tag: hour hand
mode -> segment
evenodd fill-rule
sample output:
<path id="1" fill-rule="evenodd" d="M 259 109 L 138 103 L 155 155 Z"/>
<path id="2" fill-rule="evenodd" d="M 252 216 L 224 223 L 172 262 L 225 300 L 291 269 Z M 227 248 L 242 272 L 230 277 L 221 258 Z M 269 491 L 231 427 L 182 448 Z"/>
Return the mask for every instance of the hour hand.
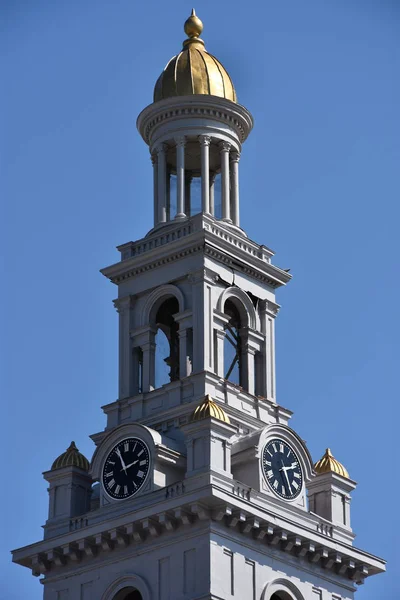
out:
<path id="1" fill-rule="evenodd" d="M 139 461 L 137 460 L 136 460 L 131 463 L 127 465 L 126 465 L 125 469 L 125 473 L 127 469 L 134 465 Z"/>

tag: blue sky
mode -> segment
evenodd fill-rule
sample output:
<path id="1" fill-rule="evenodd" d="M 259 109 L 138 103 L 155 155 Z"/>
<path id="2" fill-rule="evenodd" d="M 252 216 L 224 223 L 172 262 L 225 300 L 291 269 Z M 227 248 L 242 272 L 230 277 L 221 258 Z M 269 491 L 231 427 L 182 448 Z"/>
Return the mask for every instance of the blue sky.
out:
<path id="1" fill-rule="evenodd" d="M 275 265 L 290 269 L 294 280 L 277 295 L 282 308 L 277 323 L 278 402 L 295 411 L 291 424 L 306 441 L 315 461 L 328 445 L 358 483 L 352 502 L 352 520 L 357 546 L 389 560 L 389 574 L 372 578 L 357 592 L 357 600 L 396 599 L 400 594 L 394 536 L 398 518 L 399 472 L 397 466 L 399 339 L 399 274 L 400 44 L 400 6 L 396 0 L 204 1 L 195 7 L 204 24 L 204 39 L 208 50 L 219 58 L 232 76 L 240 100 L 255 116 L 255 128 L 243 149 L 240 171 L 242 224 L 251 238 L 276 250 Z M 170 57 L 179 51 L 184 36 L 182 27 L 192 5 L 182 0 L 173 3 L 93 0 L 47 1 L 2 0 L 0 4 L 2 94 L 0 99 L 2 232 L 2 404 L 5 415 L 2 437 L 3 475 L 2 512 L 7 515 L 0 542 L 0 599 L 42 598 L 42 587 L 29 571 L 11 564 L 8 550 L 40 540 L 47 513 L 46 483 L 40 475 L 73 440 L 89 458 L 94 448 L 88 436 L 103 429 L 106 422 L 100 407 L 117 397 L 117 315 L 111 303 L 117 291 L 98 271 L 119 259 L 114 246 L 144 236 L 152 224 L 152 171 L 147 149 L 135 129 L 136 115 L 151 101 L 154 82 Z"/>

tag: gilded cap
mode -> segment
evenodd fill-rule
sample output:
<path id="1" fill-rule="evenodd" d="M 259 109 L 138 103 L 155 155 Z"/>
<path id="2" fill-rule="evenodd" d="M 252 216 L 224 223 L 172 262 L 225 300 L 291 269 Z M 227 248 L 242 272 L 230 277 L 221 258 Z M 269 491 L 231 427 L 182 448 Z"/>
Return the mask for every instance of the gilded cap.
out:
<path id="1" fill-rule="evenodd" d="M 183 50 L 171 59 L 158 79 L 154 89 L 154 102 L 167 98 L 177 96 L 184 96 L 200 94 L 211 95 L 224 98 L 237 103 L 236 93 L 231 78 L 221 63 L 213 56 L 206 51 L 203 40 L 199 37 L 203 29 L 203 24 L 193 9 L 191 15 L 184 24 L 184 30 L 188 37 L 183 43 Z"/>
<path id="2" fill-rule="evenodd" d="M 331 472 L 341 475 L 342 477 L 349 478 L 349 474 L 345 467 L 338 461 L 334 458 L 329 448 L 327 448 L 325 453 L 321 459 L 315 463 L 314 468 L 317 474 L 321 474 Z"/>
<path id="3" fill-rule="evenodd" d="M 216 403 L 212 399 L 208 394 L 204 399 L 196 408 L 192 414 L 190 418 L 190 422 L 194 422 L 210 417 L 220 420 L 230 425 L 230 421 L 228 416 L 222 408 Z"/>
<path id="4" fill-rule="evenodd" d="M 81 454 L 76 446 L 73 440 L 67 450 L 63 453 L 54 461 L 50 470 L 54 470 L 66 467 L 73 466 L 77 467 L 83 470 L 88 471 L 90 465 L 88 459 L 82 454 Z"/>

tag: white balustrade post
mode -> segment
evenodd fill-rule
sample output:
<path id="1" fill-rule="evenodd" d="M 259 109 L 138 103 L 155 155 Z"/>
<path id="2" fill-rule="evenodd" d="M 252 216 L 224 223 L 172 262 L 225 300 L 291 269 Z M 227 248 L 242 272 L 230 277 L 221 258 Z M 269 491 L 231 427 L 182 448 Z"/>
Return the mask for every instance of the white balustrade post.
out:
<path id="1" fill-rule="evenodd" d="M 230 153 L 230 167 L 231 189 L 231 216 L 233 224 L 239 226 L 239 184 L 238 169 L 240 157 L 240 153 L 237 151 L 235 151 Z"/>
<path id="2" fill-rule="evenodd" d="M 210 212 L 210 204 L 209 199 L 210 189 L 209 179 L 210 181 L 209 172 L 209 148 L 211 141 L 211 137 L 206 135 L 200 135 L 199 139 L 201 147 L 201 177 L 202 181 L 201 185 L 202 193 L 202 212 L 209 214 Z"/>
<path id="3" fill-rule="evenodd" d="M 157 155 L 158 175 L 158 222 L 162 223 L 166 222 L 166 198 L 167 194 L 166 167 L 166 157 L 167 145 L 163 143 L 156 148 Z"/>
<path id="4" fill-rule="evenodd" d="M 227 142 L 221 142 L 219 145 L 220 149 L 221 161 L 221 180 L 222 202 L 222 218 L 223 220 L 231 222 L 230 213 L 230 188 L 229 165 L 229 155 L 231 144 Z"/>
<path id="5" fill-rule="evenodd" d="M 153 152 L 151 155 L 151 159 L 153 167 L 153 199 L 154 209 L 153 207 L 154 213 L 154 228 L 158 223 L 159 214 L 158 201 L 158 173 L 157 156 L 157 152 Z"/>
<path id="6" fill-rule="evenodd" d="M 175 138 L 176 148 L 176 158 L 177 180 L 177 210 L 176 219 L 180 219 L 185 218 L 185 205 L 184 207 L 185 199 L 185 150 L 186 140 L 184 136 L 179 137 Z"/>

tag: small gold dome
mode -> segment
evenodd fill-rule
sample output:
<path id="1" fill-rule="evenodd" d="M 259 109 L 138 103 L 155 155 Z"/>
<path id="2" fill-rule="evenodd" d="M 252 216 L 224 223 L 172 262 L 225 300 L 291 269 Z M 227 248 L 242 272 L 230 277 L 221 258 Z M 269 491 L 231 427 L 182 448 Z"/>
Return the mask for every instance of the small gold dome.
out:
<path id="1" fill-rule="evenodd" d="M 329 448 L 327 448 L 325 453 L 321 459 L 315 463 L 314 468 L 317 474 L 321 474 L 331 472 L 341 475 L 342 477 L 349 478 L 349 474 L 345 467 L 338 461 L 334 458 Z"/>
<path id="2" fill-rule="evenodd" d="M 88 459 L 82 454 L 81 454 L 76 446 L 73 440 L 67 450 L 63 453 L 54 461 L 52 465 L 51 470 L 72 466 L 74 466 L 86 471 L 88 471 L 90 466 Z"/>
<path id="3" fill-rule="evenodd" d="M 203 29 L 203 25 L 193 9 L 191 15 L 185 23 L 184 28 L 188 38 L 183 43 L 183 48 L 181 52 L 170 60 L 158 79 L 154 89 L 154 103 L 169 97 L 195 95 L 199 94 L 212 95 L 225 98 L 236 103 L 237 99 L 235 89 L 228 73 L 219 61 L 205 50 L 204 43 L 199 37 Z"/>
<path id="4" fill-rule="evenodd" d="M 198 405 L 192 414 L 190 418 L 190 422 L 194 422 L 210 417 L 220 420 L 230 425 L 230 421 L 228 416 L 222 408 L 216 403 L 212 399 L 208 394 L 203 401 Z"/>

